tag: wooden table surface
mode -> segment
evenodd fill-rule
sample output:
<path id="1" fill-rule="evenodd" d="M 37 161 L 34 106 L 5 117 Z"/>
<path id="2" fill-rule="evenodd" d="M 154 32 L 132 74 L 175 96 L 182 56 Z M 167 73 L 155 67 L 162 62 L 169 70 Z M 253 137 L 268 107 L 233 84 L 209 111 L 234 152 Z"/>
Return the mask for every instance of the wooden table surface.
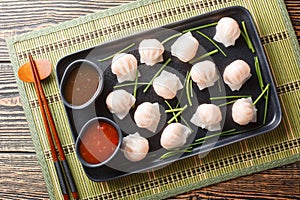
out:
<path id="1" fill-rule="evenodd" d="M 87 0 L 83 1 L 79 0 L 62 0 L 58 1 L 52 0 L 0 0 L 0 110 L 0 199 L 47 199 L 49 198 L 41 171 L 38 163 L 25 116 L 19 98 L 18 90 L 9 57 L 4 38 L 49 26 L 84 15 L 127 3 L 133 0 Z M 300 199 L 300 161 L 292 164 L 250 175 L 189 192 L 173 197 L 173 199 L 182 199 L 215 198 L 221 199 L 228 198 L 237 198 Z M 286 5 L 288 10 L 299 41 L 300 41 L 300 0 L 286 0 Z"/>

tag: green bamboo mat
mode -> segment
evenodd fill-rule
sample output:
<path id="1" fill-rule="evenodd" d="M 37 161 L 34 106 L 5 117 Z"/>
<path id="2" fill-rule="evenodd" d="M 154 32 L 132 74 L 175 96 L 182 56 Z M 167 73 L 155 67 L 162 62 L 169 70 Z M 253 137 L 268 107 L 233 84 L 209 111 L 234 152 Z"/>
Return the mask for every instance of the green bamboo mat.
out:
<path id="1" fill-rule="evenodd" d="M 55 72 L 43 85 L 54 116 L 63 146 L 82 199 L 135 199 L 139 198 L 152 199 L 164 198 L 226 180 L 290 163 L 299 160 L 300 140 L 299 106 L 300 102 L 300 62 L 299 47 L 289 18 L 283 0 L 183 0 L 179 1 L 167 0 L 142 0 L 102 12 L 89 15 L 52 27 L 11 38 L 7 41 L 13 66 L 16 74 L 19 66 L 28 61 L 26 56 L 29 52 L 36 58 L 49 58 L 54 66 L 60 58 L 68 54 L 118 38 L 125 36 L 131 33 L 156 27 L 225 7 L 237 5 L 246 7 L 252 14 L 257 27 L 273 73 L 283 112 L 283 118 L 279 127 L 274 131 L 227 146 L 213 151 L 203 158 L 196 156 L 175 163 L 157 171 L 135 174 L 112 181 L 95 183 L 91 181 L 86 177 L 80 164 L 77 160 L 74 151 L 74 143 L 59 94 L 55 79 Z M 30 127 L 37 154 L 51 199 L 61 199 L 60 190 L 51 157 L 33 85 L 24 83 L 17 78 L 19 89 L 27 119 Z"/>

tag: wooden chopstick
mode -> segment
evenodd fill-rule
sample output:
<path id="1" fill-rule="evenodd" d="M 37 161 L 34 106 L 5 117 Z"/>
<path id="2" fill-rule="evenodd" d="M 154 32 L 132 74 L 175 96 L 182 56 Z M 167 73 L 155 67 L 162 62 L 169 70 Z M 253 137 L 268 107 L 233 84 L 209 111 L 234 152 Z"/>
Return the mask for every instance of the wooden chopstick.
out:
<path id="1" fill-rule="evenodd" d="M 46 99 L 37 69 L 36 64 L 30 53 L 28 56 L 30 61 L 30 65 L 34 76 L 34 84 L 38 99 L 38 103 L 39 103 L 46 132 L 49 143 L 52 156 L 55 166 L 64 199 L 69 199 L 67 188 L 63 173 L 64 172 L 71 191 L 72 195 L 74 199 L 79 199 L 79 197 L 75 183 L 73 178 L 67 161 L 61 144 L 59 138 L 53 118 Z M 60 164 L 56 151 L 54 143 L 55 142 L 58 149 L 62 166 Z M 50 123 L 50 128 L 48 127 Z M 53 143 L 53 138 L 54 138 L 54 142 Z M 51 132 L 50 130 L 51 127 Z"/>

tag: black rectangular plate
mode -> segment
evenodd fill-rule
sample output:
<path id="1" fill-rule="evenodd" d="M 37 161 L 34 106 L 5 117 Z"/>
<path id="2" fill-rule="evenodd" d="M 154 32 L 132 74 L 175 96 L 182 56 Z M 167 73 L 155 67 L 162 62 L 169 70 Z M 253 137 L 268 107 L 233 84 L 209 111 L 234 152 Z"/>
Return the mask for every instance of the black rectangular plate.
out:
<path id="1" fill-rule="evenodd" d="M 272 78 L 267 60 L 252 18 L 249 12 L 244 7 L 230 7 L 174 23 L 158 28 L 135 34 L 130 36 L 77 52 L 62 58 L 57 64 L 56 71 L 58 84 L 60 84 L 62 76 L 68 65 L 75 60 L 84 58 L 94 62 L 104 71 L 104 88 L 100 97 L 96 100 L 95 104 L 85 109 L 77 110 L 72 110 L 67 107 L 65 107 L 75 141 L 82 126 L 90 119 L 97 116 L 104 116 L 116 121 L 121 125 L 124 137 L 129 133 L 133 133 L 138 131 L 149 140 L 150 146 L 150 151 L 146 159 L 136 163 L 127 161 L 120 151 L 112 165 L 93 168 L 84 167 L 87 176 L 94 181 L 105 181 L 117 178 L 134 173 L 162 167 L 172 162 L 199 154 L 204 155 L 211 150 L 267 132 L 277 127 L 281 120 L 281 110 L 275 87 Z M 256 106 L 258 110 L 257 114 L 258 116 L 256 123 L 251 123 L 245 126 L 240 126 L 234 123 L 231 118 L 231 105 L 221 107 L 223 118 L 223 131 L 233 129 L 240 130 L 245 132 L 235 135 L 211 139 L 206 141 L 203 145 L 195 147 L 192 152 L 162 160 L 158 158 L 166 152 L 159 143 L 162 128 L 166 125 L 166 120 L 170 119 L 173 115 L 162 115 L 160 127 L 157 134 L 151 134 L 144 130 L 137 128 L 132 118 L 135 108 L 131 109 L 130 113 L 126 118 L 133 124 L 125 124 L 115 118 L 108 110 L 105 103 L 106 96 L 113 90 L 113 86 L 117 84 L 116 76 L 112 74 L 110 68 L 111 60 L 101 62 L 97 61 L 119 51 L 132 43 L 136 43 L 135 47 L 131 48 L 126 52 L 132 54 L 137 58 L 141 75 L 143 77 L 143 70 L 147 71 L 147 76 L 144 81 L 149 81 L 151 77 L 160 67 L 162 63 L 156 65 L 152 67 L 146 66 L 139 62 L 138 44 L 144 39 L 154 38 L 162 41 L 172 35 L 187 29 L 216 22 L 223 17 L 233 17 L 238 23 L 243 31 L 241 22 L 244 21 L 247 27 L 248 33 L 255 48 L 256 52 L 252 53 L 249 49 L 243 37 L 240 36 L 234 47 L 225 48 L 221 43 L 220 46 L 228 56 L 224 57 L 220 52 L 208 58 L 214 61 L 219 70 L 221 78 L 226 66 L 236 59 L 243 59 L 250 65 L 252 76 L 243 86 L 238 92 L 233 92 L 225 85 L 221 84 L 221 93 L 217 84 L 210 88 L 199 92 L 196 84 L 193 84 L 194 94 L 193 106 L 188 109 L 185 116 L 188 122 L 199 104 L 204 103 L 211 103 L 209 97 L 215 96 L 232 95 L 252 95 L 253 100 L 257 98 L 261 92 L 255 71 L 254 60 L 255 55 L 259 58 L 264 84 L 270 83 L 270 88 L 267 117 L 265 125 L 262 124 L 265 103 L 263 99 L 258 102 Z M 176 39 L 173 39 L 165 44 L 164 62 L 169 58 L 173 58 L 167 70 L 175 73 L 180 76 L 183 84 L 187 71 L 191 68 L 191 64 L 181 62 L 170 54 L 170 47 Z M 152 87 L 145 95 L 142 91 L 145 86 L 141 86 L 137 92 L 137 100 L 136 105 L 146 101 L 155 102 L 159 102 L 164 109 L 168 109 L 163 99 L 157 96 Z M 193 36 L 197 38 L 200 44 L 203 48 L 199 50 L 198 55 L 214 50 L 216 48 L 209 41 L 198 34 L 194 30 Z M 207 134 L 213 134 L 208 132 L 189 123 L 195 131 L 189 139 L 188 143 L 191 143 L 198 138 L 203 137 Z M 200 30 L 213 39 L 215 32 L 215 26 Z M 176 98 L 168 102 L 174 106 L 178 103 Z M 181 101 L 182 105 L 186 104 L 185 92 Z M 223 103 L 220 101 L 213 101 L 212 103 L 217 104 Z M 132 92 L 132 87 L 127 87 L 126 90 Z M 142 77 L 138 80 L 142 82 Z"/>

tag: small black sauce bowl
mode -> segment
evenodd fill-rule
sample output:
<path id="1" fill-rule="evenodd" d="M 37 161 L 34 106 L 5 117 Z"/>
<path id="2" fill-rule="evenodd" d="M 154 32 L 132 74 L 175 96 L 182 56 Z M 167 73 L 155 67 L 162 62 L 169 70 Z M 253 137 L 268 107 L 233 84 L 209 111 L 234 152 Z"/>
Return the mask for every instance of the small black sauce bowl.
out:
<path id="1" fill-rule="evenodd" d="M 75 145 L 75 149 L 77 157 L 82 164 L 87 167 L 94 168 L 102 166 L 106 164 L 114 158 L 120 149 L 121 147 L 123 136 L 122 137 L 122 132 L 118 125 L 115 122 L 108 118 L 102 117 L 97 117 L 93 118 L 87 122 L 85 124 L 82 128 L 80 132 L 78 137 L 77 137 Z M 117 132 L 119 137 L 118 140 L 118 144 L 116 148 L 109 158 L 102 162 L 94 164 L 90 163 L 89 163 L 82 158 L 80 153 L 79 150 L 79 146 L 81 142 L 81 138 L 83 137 L 86 132 L 86 130 L 91 124 L 96 122 L 96 121 L 100 122 L 102 121 L 107 123 L 111 125 L 115 128 Z"/>
<path id="2" fill-rule="evenodd" d="M 80 59 L 74 61 L 68 65 L 62 77 L 60 87 L 60 91 L 63 103 L 68 107 L 72 109 L 82 109 L 90 105 L 99 97 L 101 93 L 103 88 L 104 80 L 103 71 L 94 63 L 88 60 L 84 59 Z M 99 83 L 97 89 L 94 94 L 88 101 L 83 104 L 79 105 L 74 105 L 70 103 L 65 99 L 64 95 L 64 91 L 65 85 L 68 79 L 70 74 L 75 68 L 80 67 L 82 63 L 84 63 L 92 67 L 98 72 L 99 76 Z"/>

